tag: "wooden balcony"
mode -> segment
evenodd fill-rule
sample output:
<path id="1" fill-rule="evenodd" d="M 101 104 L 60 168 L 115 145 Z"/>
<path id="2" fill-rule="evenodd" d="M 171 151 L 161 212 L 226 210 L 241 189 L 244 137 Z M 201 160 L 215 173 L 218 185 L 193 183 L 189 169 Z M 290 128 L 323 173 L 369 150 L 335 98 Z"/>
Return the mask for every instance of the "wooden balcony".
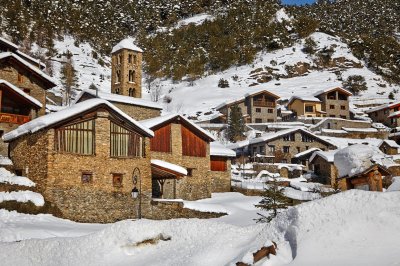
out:
<path id="1" fill-rule="evenodd" d="M 28 116 L 19 115 L 13 114 L 4 113 L 0 113 L 0 123 L 8 123 L 21 125 L 30 121 L 30 117 Z"/>
<path id="2" fill-rule="evenodd" d="M 276 102 L 266 101 L 254 100 L 253 102 L 253 106 L 256 107 L 269 107 L 274 108 L 276 104 L 274 103 Z"/>

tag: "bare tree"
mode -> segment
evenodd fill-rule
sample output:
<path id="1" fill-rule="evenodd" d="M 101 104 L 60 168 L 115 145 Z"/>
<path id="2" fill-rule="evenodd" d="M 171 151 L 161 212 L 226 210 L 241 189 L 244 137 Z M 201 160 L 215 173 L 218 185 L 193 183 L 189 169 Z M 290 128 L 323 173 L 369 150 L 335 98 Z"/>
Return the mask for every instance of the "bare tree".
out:
<path id="1" fill-rule="evenodd" d="M 148 85 L 149 90 L 152 102 L 158 102 L 160 98 L 161 94 L 161 84 L 159 80 L 157 79 L 155 80 L 154 80 L 150 83 Z"/>
<path id="2" fill-rule="evenodd" d="M 61 80 L 65 90 L 64 93 L 64 104 L 68 106 L 70 105 L 71 101 L 71 99 L 74 95 L 76 89 L 77 83 L 76 71 L 73 66 L 73 62 L 72 57 L 67 57 L 67 60 L 64 64 L 61 69 L 61 73 L 62 75 Z"/>

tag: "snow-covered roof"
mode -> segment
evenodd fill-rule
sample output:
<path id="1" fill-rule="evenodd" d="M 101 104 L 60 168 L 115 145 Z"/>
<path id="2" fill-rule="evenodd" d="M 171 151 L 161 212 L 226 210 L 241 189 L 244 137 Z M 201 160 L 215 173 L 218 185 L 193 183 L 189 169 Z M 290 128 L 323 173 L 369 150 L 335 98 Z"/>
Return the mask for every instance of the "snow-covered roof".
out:
<path id="1" fill-rule="evenodd" d="M 19 46 L 15 44 L 10 41 L 9 41 L 4 38 L 0 37 L 0 43 L 2 43 L 8 46 L 13 49 L 18 50 L 19 48 Z"/>
<path id="2" fill-rule="evenodd" d="M 340 150 L 334 155 L 334 163 L 338 170 L 339 174 L 339 178 L 346 177 L 352 177 L 362 173 L 370 168 L 376 164 L 387 168 L 391 166 L 395 166 L 397 165 L 390 156 L 384 154 L 376 147 L 360 144 L 356 144 Z"/>
<path id="3" fill-rule="evenodd" d="M 384 143 L 385 143 L 389 146 L 393 148 L 400 148 L 400 145 L 398 144 L 393 140 L 389 140 L 385 139 L 387 140 L 382 140 L 381 144 L 378 146 L 380 146 Z"/>
<path id="4" fill-rule="evenodd" d="M 371 113 L 377 111 L 394 107 L 398 105 L 400 105 L 400 101 L 394 101 L 396 102 L 392 102 L 384 104 L 381 105 L 370 109 L 365 111 L 367 113 Z"/>
<path id="5" fill-rule="evenodd" d="M 111 53 L 114 53 L 122 49 L 126 49 L 138 52 L 143 53 L 143 50 L 134 44 L 136 42 L 134 38 L 128 38 L 121 40 L 118 44 L 114 46 Z"/>
<path id="6" fill-rule="evenodd" d="M 38 75 L 43 78 L 49 82 L 54 86 L 56 86 L 56 81 L 41 70 L 38 68 L 34 66 L 19 56 L 11 52 L 4 52 L 0 53 L 0 60 L 11 57 L 15 59 L 19 62 L 27 67 Z"/>
<path id="7" fill-rule="evenodd" d="M 264 93 L 268 94 L 277 99 L 278 99 L 281 97 L 276 94 L 264 89 L 262 89 L 251 93 L 247 93 L 242 96 L 241 97 L 226 101 L 216 106 L 215 109 L 218 110 L 221 108 L 226 106 L 229 105 L 237 104 L 243 102 L 248 97 L 252 97 L 259 94 Z"/>
<path id="8" fill-rule="evenodd" d="M 151 159 L 151 164 L 167 169 L 172 171 L 186 176 L 188 174 L 186 169 L 178 165 L 174 164 L 161 160 L 155 159 Z"/>
<path id="9" fill-rule="evenodd" d="M 153 102 L 138 98 L 116 94 L 108 93 L 99 90 L 97 94 L 97 98 L 103 99 L 111 102 L 128 104 L 131 105 L 141 106 L 150 108 L 159 109 L 161 110 L 163 108 L 158 104 Z M 94 97 L 96 97 L 96 91 L 94 90 L 88 89 L 84 89 L 76 98 L 74 102 L 75 103 L 79 102 L 79 101 L 85 93 L 90 95 Z"/>
<path id="10" fill-rule="evenodd" d="M 31 61 L 39 65 L 40 65 L 41 68 L 45 68 L 46 66 L 45 64 L 38 59 L 32 57 L 18 50 L 16 50 L 15 53 L 22 57 Z"/>
<path id="11" fill-rule="evenodd" d="M 27 94 L 22 90 L 12 84 L 7 81 L 0 79 L 0 84 L 3 84 L 21 96 L 33 104 L 40 108 L 42 108 L 42 105 L 38 100 Z"/>
<path id="12" fill-rule="evenodd" d="M 231 157 L 236 157 L 236 152 L 226 147 L 222 144 L 219 142 L 215 141 L 210 143 L 210 155 L 212 156 Z"/>
<path id="13" fill-rule="evenodd" d="M 322 102 L 319 99 L 313 96 L 292 96 L 289 100 L 288 105 L 290 105 L 294 100 L 298 100 L 308 102 Z"/>
<path id="14" fill-rule="evenodd" d="M 283 136 L 292 133 L 299 131 L 300 131 L 307 134 L 312 136 L 317 139 L 330 145 L 335 146 L 334 144 L 318 136 L 307 130 L 302 127 L 297 127 L 289 129 L 288 129 L 275 132 L 271 132 L 263 134 L 261 137 L 255 138 L 251 140 L 250 139 L 250 144 L 254 144 L 262 142 L 266 142 Z"/>
<path id="15" fill-rule="evenodd" d="M 375 128 L 353 128 L 343 127 L 341 128 L 347 132 L 356 132 L 371 133 L 375 133 L 379 131 Z"/>
<path id="16" fill-rule="evenodd" d="M 316 151 L 322 151 L 318 148 L 311 148 L 309 149 L 308 149 L 302 152 L 298 153 L 295 155 L 294 156 L 295 158 L 299 158 L 310 153 L 312 153 Z"/>
<path id="17" fill-rule="evenodd" d="M 106 105 L 106 106 L 132 124 L 137 128 L 143 133 L 148 136 L 154 136 L 154 132 L 144 126 L 126 114 L 118 108 L 109 102 L 105 100 L 99 99 L 91 99 L 86 101 L 76 104 L 68 108 L 61 110 L 57 112 L 42 116 L 20 126 L 14 130 L 4 135 L 3 138 L 4 141 L 10 141 L 28 133 L 34 133 L 40 130 L 51 126 L 55 124 L 85 112 L 102 105 Z"/>
<path id="18" fill-rule="evenodd" d="M 329 151 L 318 151 L 314 152 L 312 156 L 310 157 L 309 161 L 311 162 L 318 156 L 319 156 L 325 160 L 330 163 L 333 163 L 334 161 L 334 156 L 338 150 L 331 150 Z"/>
<path id="19" fill-rule="evenodd" d="M 318 91 L 312 95 L 317 96 L 318 96 L 322 94 L 328 93 L 332 91 L 338 90 L 344 93 L 349 96 L 350 96 L 354 95 L 349 91 L 343 88 L 338 87 L 334 88 L 329 88 Z"/>
<path id="20" fill-rule="evenodd" d="M 191 126 L 204 135 L 211 140 L 215 140 L 214 136 L 210 134 L 207 130 L 205 130 L 189 120 L 183 116 L 179 114 L 168 114 L 170 115 L 166 115 L 153 118 L 140 121 L 140 123 L 150 129 L 154 127 L 175 119 L 179 119 L 185 122 Z"/>

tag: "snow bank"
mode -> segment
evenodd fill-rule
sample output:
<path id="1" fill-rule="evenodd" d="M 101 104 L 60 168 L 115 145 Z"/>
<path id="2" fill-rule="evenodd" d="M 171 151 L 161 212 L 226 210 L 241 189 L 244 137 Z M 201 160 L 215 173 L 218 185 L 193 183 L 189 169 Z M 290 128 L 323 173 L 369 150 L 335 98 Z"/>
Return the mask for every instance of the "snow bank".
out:
<path id="1" fill-rule="evenodd" d="M 400 191 L 400 177 L 398 176 L 392 178 L 392 183 L 388 188 L 386 191 L 389 192 Z"/>
<path id="2" fill-rule="evenodd" d="M 210 143 L 210 155 L 213 156 L 232 157 L 236 157 L 236 152 L 232 150 L 227 148 L 222 144 L 219 142 L 218 142 L 215 141 Z"/>
<path id="3" fill-rule="evenodd" d="M 7 183 L 13 185 L 17 185 L 30 187 L 34 187 L 36 184 L 29 179 L 30 178 L 19 176 L 17 176 L 13 174 L 4 168 L 0 168 L 0 183 Z"/>
<path id="4" fill-rule="evenodd" d="M 157 165 L 157 166 L 165 168 L 181 174 L 186 176 L 187 174 L 187 169 L 184 168 L 178 165 L 174 164 L 164 161 L 156 159 L 152 159 L 151 162 L 151 164 Z"/>
<path id="5" fill-rule="evenodd" d="M 0 192 L 0 203 L 6 201 L 15 201 L 25 203 L 29 201 L 36 205 L 37 206 L 43 206 L 45 202 L 44 203 L 44 199 L 42 195 L 38 193 L 30 191 L 14 191 L 10 192 Z"/>

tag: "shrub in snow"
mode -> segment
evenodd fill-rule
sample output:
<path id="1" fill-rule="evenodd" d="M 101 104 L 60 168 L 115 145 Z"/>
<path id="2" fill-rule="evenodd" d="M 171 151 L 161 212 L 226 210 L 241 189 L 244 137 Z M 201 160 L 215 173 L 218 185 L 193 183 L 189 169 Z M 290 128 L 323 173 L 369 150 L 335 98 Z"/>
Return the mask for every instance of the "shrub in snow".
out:
<path id="1" fill-rule="evenodd" d="M 227 88 L 229 87 L 229 83 L 228 80 L 221 78 L 218 83 L 218 87 L 223 88 Z"/>

